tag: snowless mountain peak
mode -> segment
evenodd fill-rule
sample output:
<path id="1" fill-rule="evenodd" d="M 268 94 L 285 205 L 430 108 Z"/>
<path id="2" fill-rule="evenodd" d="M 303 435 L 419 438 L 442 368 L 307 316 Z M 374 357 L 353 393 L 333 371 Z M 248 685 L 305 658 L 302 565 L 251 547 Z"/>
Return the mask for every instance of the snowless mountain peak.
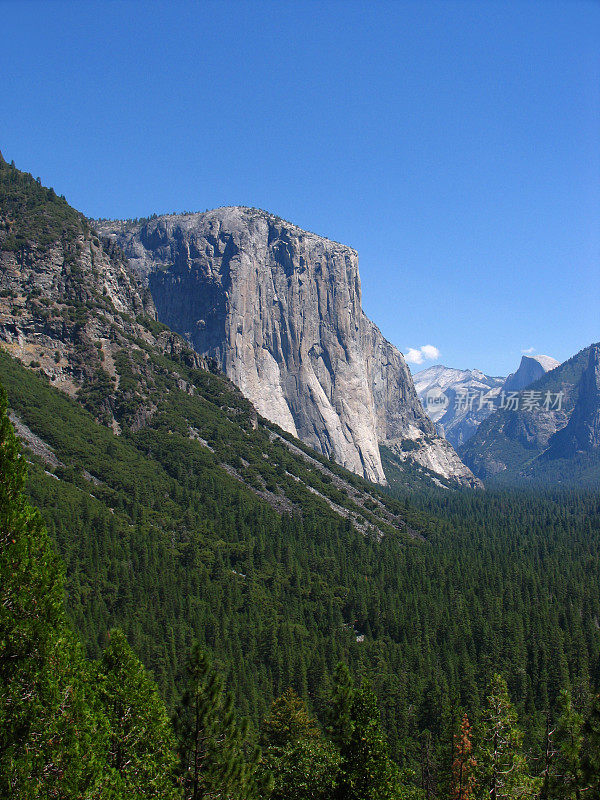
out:
<path id="1" fill-rule="evenodd" d="M 507 377 L 502 391 L 509 392 L 517 392 L 525 388 L 551 370 L 559 366 L 560 362 L 550 356 L 540 354 L 536 355 L 523 355 L 518 370 Z"/>

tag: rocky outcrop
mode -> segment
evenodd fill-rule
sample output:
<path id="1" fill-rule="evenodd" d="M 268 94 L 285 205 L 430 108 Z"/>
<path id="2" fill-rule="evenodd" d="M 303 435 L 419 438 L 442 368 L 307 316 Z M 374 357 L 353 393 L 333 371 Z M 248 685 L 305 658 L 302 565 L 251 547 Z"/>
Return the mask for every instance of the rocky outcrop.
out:
<path id="1" fill-rule="evenodd" d="M 153 415 L 159 386 L 174 385 L 180 380 L 176 365 L 183 363 L 194 368 L 206 368 L 208 364 L 182 338 L 158 323 L 149 289 L 130 269 L 127 259 L 113 241 L 105 240 L 94 231 L 82 215 L 27 174 L 0 161 L 0 180 L 3 190 L 0 206 L 0 346 L 25 364 L 44 373 L 54 386 L 80 400 L 94 415 L 118 432 L 125 427 L 136 430 Z M 161 353 L 174 358 L 172 375 L 158 358 Z"/>
<path id="2" fill-rule="evenodd" d="M 385 482 L 378 443 L 397 444 L 408 439 L 420 443 L 414 450 L 429 455 L 447 477 L 461 481 L 473 479 L 447 442 L 439 439 L 418 400 L 404 357 L 362 312 L 357 251 L 306 231 L 257 209 L 233 207 L 203 213 L 159 217 L 139 223 L 94 223 L 104 234 L 112 237 L 123 248 L 135 273 L 149 286 L 160 321 L 187 338 L 199 353 L 213 358 L 262 415 L 337 462 L 372 481 Z"/>
<path id="3" fill-rule="evenodd" d="M 523 355 L 518 370 L 514 373 L 510 374 L 502 387 L 502 391 L 507 393 L 512 392 L 518 392 L 525 388 L 540 378 L 546 373 L 556 368 L 561 363 L 552 357 L 539 354 L 541 355 Z"/>

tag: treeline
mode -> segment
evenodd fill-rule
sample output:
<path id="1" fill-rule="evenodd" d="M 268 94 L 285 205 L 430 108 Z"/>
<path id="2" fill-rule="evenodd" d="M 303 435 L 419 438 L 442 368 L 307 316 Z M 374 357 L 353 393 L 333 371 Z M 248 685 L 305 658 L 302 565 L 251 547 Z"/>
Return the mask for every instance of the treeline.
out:
<path id="1" fill-rule="evenodd" d="M 541 748 L 542 760 L 528 759 L 505 681 L 494 675 L 472 731 L 467 716 L 450 724 L 449 750 L 444 758 L 442 739 L 423 729 L 418 771 L 391 759 L 376 696 L 368 679 L 355 685 L 346 666 L 339 665 L 327 694 L 322 725 L 309 712 L 305 703 L 291 688 L 276 700 L 258 732 L 237 717 L 232 699 L 203 649 L 196 646 L 188 660 L 185 689 L 171 720 L 157 687 L 118 629 L 112 632 L 99 659 L 88 661 L 65 616 L 63 572 L 38 513 L 25 498 L 26 466 L 7 414 L 6 396 L 0 395 L 0 796 L 14 798 L 111 799 L 131 798 L 265 800 L 388 800 L 436 798 L 508 800 L 514 798 L 596 798 L 600 791 L 600 698 L 593 699 L 585 721 L 566 689 L 560 692 L 557 708 L 549 715 Z"/>

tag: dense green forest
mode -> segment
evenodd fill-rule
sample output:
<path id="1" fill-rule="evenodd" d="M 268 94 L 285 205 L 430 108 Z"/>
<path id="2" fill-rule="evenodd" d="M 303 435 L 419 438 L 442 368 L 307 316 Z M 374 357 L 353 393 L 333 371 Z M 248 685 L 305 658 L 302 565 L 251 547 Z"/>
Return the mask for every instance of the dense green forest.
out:
<path id="1" fill-rule="evenodd" d="M 300 515 L 280 514 L 209 461 L 210 451 L 157 420 L 138 433 L 117 437 L 36 374 L 4 355 L 2 379 L 11 389 L 11 406 L 53 449 L 64 465 L 53 468 L 31 455 L 28 495 L 39 506 L 66 566 L 69 616 L 90 657 L 100 658 L 111 627 L 122 627 L 137 657 L 150 669 L 172 714 L 185 692 L 185 661 L 195 641 L 207 650 L 256 739 L 273 700 L 292 687 L 325 727 L 337 662 L 347 663 L 357 682 L 369 681 L 377 695 L 389 753 L 405 775 L 420 783 L 424 768 L 436 785 L 448 774 L 452 735 L 463 713 L 476 722 L 484 706 L 490 680 L 497 671 L 505 677 L 524 732 L 524 745 L 535 773 L 543 757 L 547 713 L 559 706 L 561 689 L 570 688 L 578 714 L 588 715 L 598 683 L 600 658 L 599 501 L 594 494 L 574 493 L 541 496 L 506 492 L 396 492 L 396 506 L 423 538 L 364 536 L 317 503 Z"/>
<path id="2" fill-rule="evenodd" d="M 120 630 L 112 630 L 98 659 L 87 659 L 65 612 L 62 568 L 38 512 L 29 504 L 24 493 L 26 465 L 8 418 L 5 394 L 0 396 L 0 514 L 2 537 L 0 543 L 0 792 L 10 798 L 186 798 L 230 798 L 234 800 L 312 798 L 348 800 L 422 800 L 426 798 L 573 798 L 598 796 L 600 788 L 600 698 L 584 700 L 580 684 L 574 692 L 564 686 L 546 710 L 539 759 L 524 745 L 523 734 L 504 678 L 493 673 L 485 693 L 471 711 L 474 725 L 456 696 L 445 708 L 433 708 L 433 686 L 425 695 L 433 716 L 420 718 L 416 737 L 419 747 L 415 769 L 391 758 L 376 696 L 368 677 L 356 683 L 347 667 L 338 663 L 328 687 L 322 724 L 310 713 L 305 701 L 290 687 L 277 698 L 257 731 L 239 717 L 222 678 L 202 646 L 196 644 L 187 658 L 181 696 L 170 719 L 157 687 Z"/>

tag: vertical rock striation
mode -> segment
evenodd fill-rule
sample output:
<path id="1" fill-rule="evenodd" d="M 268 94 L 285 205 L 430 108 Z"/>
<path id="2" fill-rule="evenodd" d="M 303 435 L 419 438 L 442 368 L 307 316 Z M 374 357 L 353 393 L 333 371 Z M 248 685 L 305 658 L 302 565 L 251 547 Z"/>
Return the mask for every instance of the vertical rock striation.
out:
<path id="1" fill-rule="evenodd" d="M 141 223 L 95 223 L 104 234 L 114 237 L 130 259 L 131 266 L 149 286 L 160 321 L 186 337 L 198 352 L 214 359 L 262 415 L 351 470 L 375 482 L 386 482 L 379 451 L 380 441 L 394 445 L 406 440 L 421 441 L 413 450 L 413 459 L 450 479 L 472 484 L 474 478 L 448 444 L 437 436 L 416 395 L 409 370 L 401 353 L 389 343 L 362 310 L 357 251 L 306 231 L 263 211 L 233 206 L 203 213 L 157 217 Z"/>

